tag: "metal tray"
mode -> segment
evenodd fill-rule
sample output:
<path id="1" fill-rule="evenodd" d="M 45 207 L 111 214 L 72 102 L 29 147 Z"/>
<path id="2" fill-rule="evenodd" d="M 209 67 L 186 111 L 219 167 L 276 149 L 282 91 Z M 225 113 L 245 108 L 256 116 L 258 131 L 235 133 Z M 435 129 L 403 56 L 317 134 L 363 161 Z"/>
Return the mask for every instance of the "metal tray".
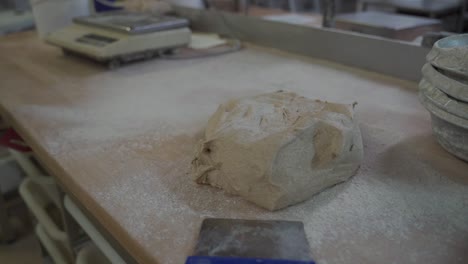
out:
<path id="1" fill-rule="evenodd" d="M 74 18 L 75 23 L 107 29 L 129 34 L 141 34 L 162 31 L 179 28 L 186 27 L 190 24 L 187 19 L 168 16 L 160 16 L 148 13 L 139 13 L 124 11 L 114 11 L 83 17 Z"/>

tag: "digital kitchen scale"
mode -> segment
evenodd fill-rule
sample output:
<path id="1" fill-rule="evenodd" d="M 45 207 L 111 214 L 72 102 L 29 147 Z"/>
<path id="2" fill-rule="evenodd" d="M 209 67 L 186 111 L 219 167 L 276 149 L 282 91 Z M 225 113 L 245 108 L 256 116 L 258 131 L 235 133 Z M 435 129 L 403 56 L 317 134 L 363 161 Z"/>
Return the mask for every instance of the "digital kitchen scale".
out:
<path id="1" fill-rule="evenodd" d="M 191 36 L 191 32 L 188 27 L 189 23 L 187 19 L 168 16 L 161 16 L 145 13 L 137 13 L 125 11 L 112 11 L 84 17 L 74 18 L 73 24 L 50 34 L 45 40 L 49 43 L 61 47 L 65 54 L 77 54 L 86 56 L 101 62 L 107 63 L 110 68 L 118 67 L 121 63 L 141 59 L 148 59 L 162 52 L 167 52 L 179 47 L 187 46 L 190 42 Z"/>

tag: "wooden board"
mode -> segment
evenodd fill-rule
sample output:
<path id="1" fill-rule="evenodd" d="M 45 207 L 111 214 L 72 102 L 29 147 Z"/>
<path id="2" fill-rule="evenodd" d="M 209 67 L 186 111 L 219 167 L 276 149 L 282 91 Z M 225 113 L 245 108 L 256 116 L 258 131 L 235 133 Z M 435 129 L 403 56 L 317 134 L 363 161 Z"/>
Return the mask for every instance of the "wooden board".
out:
<path id="1" fill-rule="evenodd" d="M 314 258 L 321 263 L 466 263 L 468 234 L 468 165 L 445 152 L 432 138 L 429 115 L 418 102 L 416 84 L 321 61 L 297 57 L 272 50 L 250 47 L 240 52 L 223 56 L 185 61 L 157 60 L 130 65 L 112 72 L 87 61 L 63 56 L 59 50 L 40 43 L 31 31 L 0 39 L 0 107 L 3 115 L 29 143 L 42 161 L 72 196 L 140 263 L 181 263 L 192 253 L 202 220 L 207 217 L 291 220 L 303 221 Z M 190 179 L 190 163 L 195 145 L 207 120 L 219 104 L 233 97 L 246 96 L 280 89 L 293 91 L 308 97 L 343 103 L 358 102 L 357 111 L 365 148 L 365 159 L 359 172 L 349 181 L 329 189 L 301 204 L 276 212 L 268 212 L 239 198 L 207 186 L 198 186 Z"/>

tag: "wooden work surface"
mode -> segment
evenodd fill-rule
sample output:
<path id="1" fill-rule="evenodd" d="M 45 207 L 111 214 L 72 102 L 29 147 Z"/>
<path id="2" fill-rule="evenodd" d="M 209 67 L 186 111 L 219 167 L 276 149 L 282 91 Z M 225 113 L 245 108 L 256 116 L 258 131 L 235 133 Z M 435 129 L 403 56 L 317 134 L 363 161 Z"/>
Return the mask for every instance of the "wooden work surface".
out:
<path id="1" fill-rule="evenodd" d="M 314 257 L 320 263 L 468 263 L 468 165 L 445 152 L 432 138 L 429 115 L 418 102 L 416 84 L 333 64 L 253 47 L 236 53 L 217 57 L 182 61 L 157 60 L 130 65 L 111 72 L 88 61 L 64 57 L 58 49 L 41 44 L 32 32 L 8 36 L 0 40 L 0 104 L 2 113 L 25 138 L 43 162 L 71 195 L 140 263 L 180 264 L 192 251 L 202 219 L 208 217 L 303 220 Z M 359 172 L 347 182 L 329 189 L 301 204 L 276 212 L 268 212 L 239 198 L 207 186 L 198 186 L 191 180 L 189 172 L 193 150 L 204 124 L 219 104 L 231 98 L 280 89 L 293 91 L 308 97 L 343 103 L 358 102 L 357 111 L 365 148 L 365 158 Z"/>

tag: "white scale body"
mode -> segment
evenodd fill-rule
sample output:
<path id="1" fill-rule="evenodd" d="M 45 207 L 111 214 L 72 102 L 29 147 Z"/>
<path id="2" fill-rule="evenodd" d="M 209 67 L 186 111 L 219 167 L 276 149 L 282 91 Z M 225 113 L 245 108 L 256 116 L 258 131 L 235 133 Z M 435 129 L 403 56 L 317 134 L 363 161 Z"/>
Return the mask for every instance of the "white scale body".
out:
<path id="1" fill-rule="evenodd" d="M 74 23 L 47 36 L 46 41 L 51 44 L 61 47 L 67 53 L 75 53 L 89 57 L 102 62 L 112 63 L 129 61 L 141 58 L 150 58 L 158 53 L 168 51 L 180 47 L 186 46 L 190 43 L 191 33 L 186 19 L 166 16 L 154 16 L 150 14 L 133 13 L 118 11 L 120 12 L 110 12 L 84 17 L 74 19 Z"/>

